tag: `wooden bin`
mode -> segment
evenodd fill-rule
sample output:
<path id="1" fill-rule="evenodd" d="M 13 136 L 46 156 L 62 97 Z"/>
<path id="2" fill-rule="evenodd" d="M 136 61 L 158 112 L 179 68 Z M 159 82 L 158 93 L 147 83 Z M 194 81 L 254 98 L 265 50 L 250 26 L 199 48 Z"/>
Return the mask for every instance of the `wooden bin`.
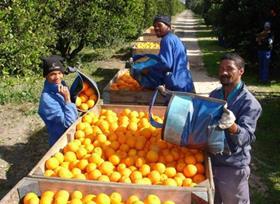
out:
<path id="1" fill-rule="evenodd" d="M 106 86 L 103 90 L 102 99 L 103 97 L 103 103 L 106 104 L 134 104 L 147 105 L 149 104 L 154 93 L 154 90 L 149 90 L 147 89 L 138 91 L 126 90 L 111 90 L 110 88 L 112 83 L 114 83 L 120 76 L 129 71 L 128 69 L 121 69 L 112 79 Z M 166 103 L 166 99 L 162 95 L 158 94 L 156 101 L 157 106 L 158 105 L 165 105 Z"/>
<path id="2" fill-rule="evenodd" d="M 197 201 L 197 203 L 213 203 L 213 196 L 214 188 L 210 158 L 205 154 L 205 172 L 206 180 L 205 180 L 194 187 L 190 188 L 186 187 L 183 187 L 186 191 L 190 191 L 192 192 L 191 196 L 193 201 Z M 44 177 L 43 173 L 45 170 L 45 164 L 46 160 L 56 153 L 62 150 L 70 141 L 74 139 L 74 136 L 76 128 L 76 124 L 82 119 L 80 117 L 63 135 L 49 150 L 30 172 L 28 176 L 41 179 L 43 178 L 48 179 L 49 177 Z M 138 111 L 148 111 L 148 106 L 132 105 L 123 105 L 105 104 L 100 106 L 101 108 L 110 109 L 118 113 L 127 108 Z M 153 106 L 153 114 L 160 116 L 164 116 L 166 110 L 166 106 Z M 51 178 L 55 180 L 64 181 L 70 180 L 75 182 L 75 179 L 65 179 L 57 177 L 51 177 Z M 131 188 L 138 188 L 139 184 L 130 184 Z M 89 111 L 98 113 L 99 109 L 97 107 Z M 84 181 L 87 182 L 92 182 L 96 183 L 96 181 Z M 116 185 L 121 185 L 121 183 L 116 183 Z M 183 188 L 181 187 L 174 187 L 179 189 Z M 112 182 L 105 184 L 108 185 Z M 137 187 L 131 187 L 136 185 Z"/>
<path id="3" fill-rule="evenodd" d="M 159 38 L 155 35 L 151 35 L 153 34 L 149 35 L 142 35 L 138 37 L 136 41 L 141 41 L 139 42 L 144 41 L 149 41 L 156 42 L 160 42 L 161 38 Z"/>
<path id="4" fill-rule="evenodd" d="M 132 47 L 132 55 L 143 54 L 159 54 L 159 50 L 161 49 L 158 48 L 138 48 L 136 45 L 136 43 L 148 43 L 153 41 L 136 41 L 134 45 Z M 155 43 L 159 43 L 159 41 L 157 42 L 156 40 Z"/>
<path id="5" fill-rule="evenodd" d="M 19 204 L 25 195 L 29 192 L 33 192 L 40 196 L 42 192 L 49 190 L 54 191 L 62 190 L 66 190 L 70 193 L 76 190 L 82 191 L 83 195 L 92 194 L 105 193 L 109 195 L 113 192 L 117 192 L 121 194 L 124 201 L 131 195 L 137 195 L 143 201 L 147 195 L 152 194 L 156 195 L 163 201 L 169 200 L 173 200 L 177 204 L 191 204 L 191 194 L 193 189 L 180 188 L 160 186 L 148 186 L 140 185 L 122 184 L 114 183 L 75 181 L 71 181 L 51 179 L 45 179 L 33 178 L 25 177 L 16 184 L 4 197 L 0 202 L 0 204 Z"/>

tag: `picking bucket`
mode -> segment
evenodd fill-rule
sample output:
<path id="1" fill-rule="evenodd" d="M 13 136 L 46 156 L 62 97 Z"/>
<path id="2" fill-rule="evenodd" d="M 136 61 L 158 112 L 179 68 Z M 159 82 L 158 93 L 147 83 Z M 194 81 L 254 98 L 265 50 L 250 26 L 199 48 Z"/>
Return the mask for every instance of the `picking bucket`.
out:
<path id="1" fill-rule="evenodd" d="M 96 82 L 86 75 L 80 71 L 78 70 L 76 70 L 77 75 L 72 84 L 70 88 L 71 100 L 74 104 L 75 103 L 78 96 L 82 94 L 83 94 L 85 88 L 84 86 L 85 82 L 93 92 L 96 95 L 92 98 L 96 99 L 93 101 L 95 102 L 93 106 L 88 108 L 88 110 L 92 108 L 97 104 L 99 103 L 100 99 L 100 93 L 97 86 Z M 83 112 L 87 112 L 87 110 L 77 107 L 78 111 Z M 90 98 L 90 94 L 88 94 L 87 97 Z"/>
<path id="2" fill-rule="evenodd" d="M 224 152 L 225 144 L 225 135 L 223 130 L 218 127 L 218 122 L 223 112 L 223 108 L 226 103 L 225 101 L 213 98 L 205 97 L 190 93 L 182 92 L 166 92 L 171 95 L 171 96 L 165 115 L 163 123 L 159 123 L 152 118 L 152 108 L 155 102 L 158 90 L 156 90 L 149 107 L 150 121 L 153 126 L 158 128 L 162 128 L 162 139 L 168 142 L 182 146 L 193 148 L 206 149 L 213 153 L 217 153 Z"/>

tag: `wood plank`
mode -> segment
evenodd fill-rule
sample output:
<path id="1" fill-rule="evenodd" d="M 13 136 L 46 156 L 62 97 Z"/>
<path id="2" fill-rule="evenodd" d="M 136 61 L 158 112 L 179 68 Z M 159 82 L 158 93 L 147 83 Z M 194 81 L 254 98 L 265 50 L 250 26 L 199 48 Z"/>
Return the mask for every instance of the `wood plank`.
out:
<path id="1" fill-rule="evenodd" d="M 64 189 L 70 192 L 77 190 L 81 191 L 85 195 L 91 193 L 95 194 L 102 193 L 110 194 L 113 192 L 119 192 L 125 201 L 130 195 L 137 195 L 140 199 L 144 200 L 145 197 L 150 194 L 155 194 L 163 201 L 171 199 L 178 204 L 191 204 L 191 197 L 192 189 L 190 188 L 188 189 L 184 188 L 161 186 L 151 186 L 139 185 L 125 184 L 102 182 L 91 182 L 69 181 L 64 181 L 52 179 L 36 178 L 32 178 L 24 177 L 0 202 L 0 204 L 18 204 L 23 197 L 29 192 L 34 192 L 40 196 L 42 192 L 49 190 L 56 191 Z"/>
<path id="2" fill-rule="evenodd" d="M 154 90 L 152 90 L 146 89 L 137 91 L 123 90 L 111 90 L 110 88 L 112 83 L 116 82 L 116 81 L 120 76 L 129 71 L 128 69 L 121 69 L 110 81 L 103 90 L 102 99 L 103 97 L 103 103 L 106 104 L 111 104 L 109 103 L 116 104 L 137 104 L 146 105 L 150 104 L 151 99 L 154 93 Z M 159 93 L 155 104 L 158 105 L 165 105 L 167 99 L 161 95 Z"/>

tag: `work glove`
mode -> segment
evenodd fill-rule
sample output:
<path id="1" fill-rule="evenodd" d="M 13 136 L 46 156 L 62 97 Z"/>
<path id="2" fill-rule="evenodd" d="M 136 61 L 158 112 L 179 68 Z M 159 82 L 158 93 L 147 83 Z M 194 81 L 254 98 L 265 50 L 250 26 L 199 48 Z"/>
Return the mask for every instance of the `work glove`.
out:
<path id="1" fill-rule="evenodd" d="M 165 96 L 166 96 L 168 92 L 167 92 L 166 88 L 162 85 L 158 86 L 157 88 L 162 95 Z"/>
<path id="2" fill-rule="evenodd" d="M 235 114 L 234 116 L 233 112 L 228 109 L 227 110 L 227 105 L 224 106 L 224 111 L 222 115 L 220 120 L 218 122 L 218 126 L 222 129 L 227 129 L 231 127 L 234 123 L 236 119 Z"/>

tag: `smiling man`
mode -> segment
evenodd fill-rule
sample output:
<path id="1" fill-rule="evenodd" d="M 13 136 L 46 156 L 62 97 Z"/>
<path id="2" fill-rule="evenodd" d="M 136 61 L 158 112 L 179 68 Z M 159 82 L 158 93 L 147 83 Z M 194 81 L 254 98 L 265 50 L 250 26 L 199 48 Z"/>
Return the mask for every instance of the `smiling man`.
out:
<path id="1" fill-rule="evenodd" d="M 49 134 L 49 143 L 51 147 L 72 123 L 78 118 L 78 114 L 77 109 L 75 104 L 71 102 L 69 89 L 68 88 L 63 80 L 64 72 L 64 67 L 62 63 L 63 59 L 62 57 L 54 55 L 42 59 L 43 76 L 45 77 L 44 87 L 41 95 L 38 113 L 45 123 Z"/>
<path id="2" fill-rule="evenodd" d="M 176 35 L 171 32 L 171 20 L 170 16 L 156 16 L 153 23 L 155 32 L 157 37 L 161 38 L 159 55 L 158 56 L 158 63 L 148 68 L 143 70 L 143 73 L 157 79 L 168 89 L 173 91 L 194 92 L 194 86 L 191 73 L 187 66 L 188 62 L 185 45 L 182 42 Z M 160 75 L 162 78 L 158 79 Z"/>
<path id="3" fill-rule="evenodd" d="M 244 61 L 240 56 L 235 53 L 228 53 L 221 58 L 219 68 L 219 77 L 222 87 L 217 89 L 210 93 L 210 97 L 222 99 L 227 101 L 227 108 L 226 106 L 219 122 L 219 127 L 225 131 L 226 141 L 231 151 L 231 154 L 222 154 L 212 155 L 210 154 L 213 166 L 213 171 L 215 186 L 215 204 L 229 204 L 250 203 L 248 179 L 250 174 L 250 169 L 249 165 L 251 160 L 251 156 L 250 152 L 251 148 L 251 143 L 255 141 L 256 138 L 254 134 L 256 128 L 257 122 L 262 110 L 260 105 L 254 96 L 250 93 L 241 79 L 244 72 Z"/>

